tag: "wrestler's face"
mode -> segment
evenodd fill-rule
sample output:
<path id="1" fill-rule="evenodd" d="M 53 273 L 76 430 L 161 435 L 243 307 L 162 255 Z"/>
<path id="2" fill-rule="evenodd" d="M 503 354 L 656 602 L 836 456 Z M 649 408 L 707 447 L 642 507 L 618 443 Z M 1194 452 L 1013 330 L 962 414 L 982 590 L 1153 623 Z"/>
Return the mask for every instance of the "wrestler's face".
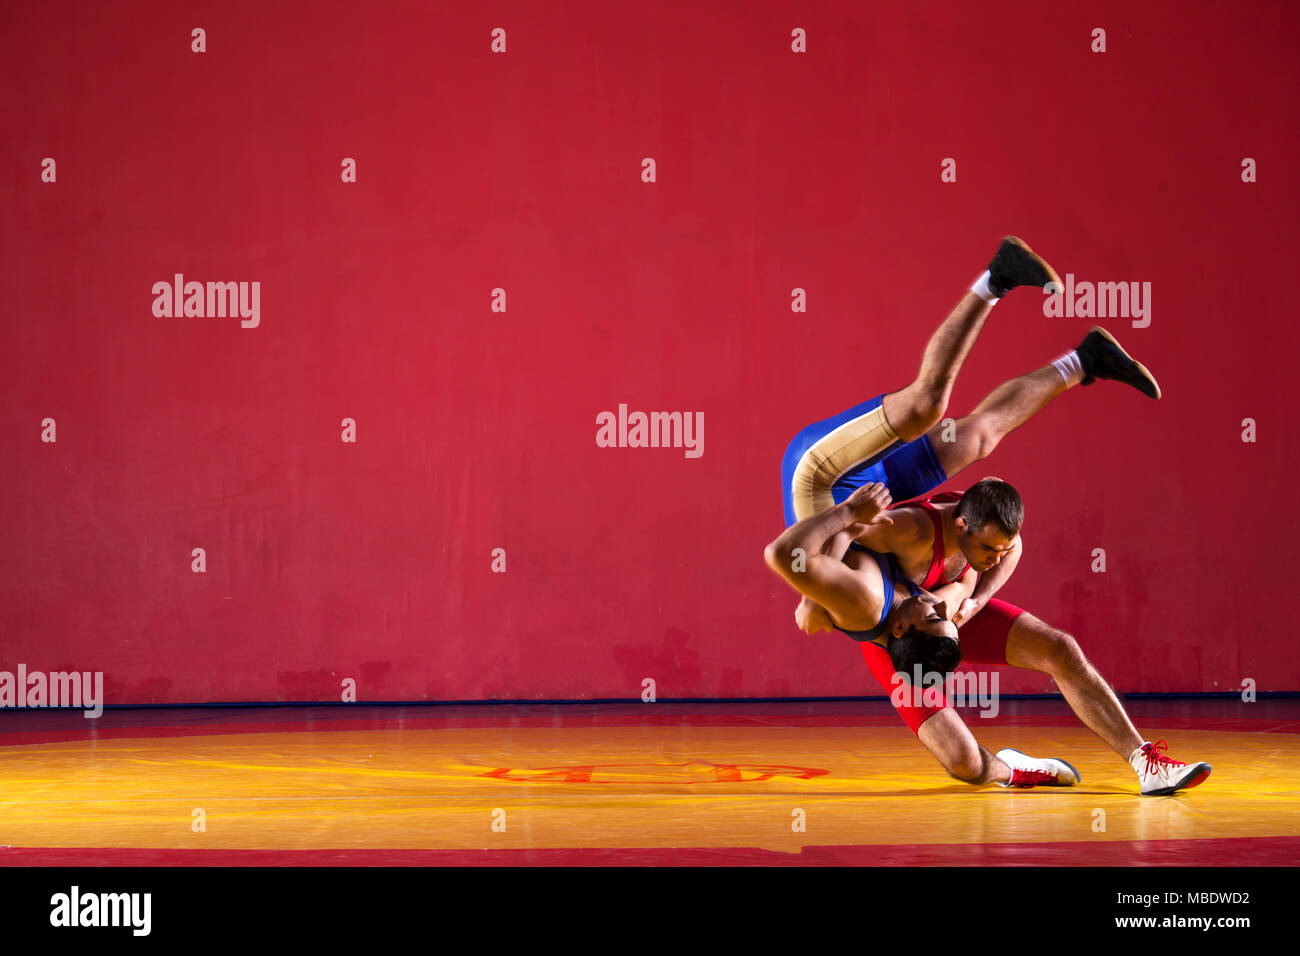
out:
<path id="1" fill-rule="evenodd" d="M 946 619 L 946 605 L 932 595 L 927 593 L 906 600 L 893 611 L 893 632 L 897 637 L 913 627 L 922 632 L 951 638 L 955 640 L 959 639 L 957 627 Z"/>
<path id="2" fill-rule="evenodd" d="M 957 529 L 959 546 L 966 559 L 977 572 L 983 573 L 997 566 L 1003 558 L 1013 550 L 1016 536 L 1008 536 L 992 523 L 973 530 L 967 526 L 965 518 L 959 517 L 955 523 Z"/>

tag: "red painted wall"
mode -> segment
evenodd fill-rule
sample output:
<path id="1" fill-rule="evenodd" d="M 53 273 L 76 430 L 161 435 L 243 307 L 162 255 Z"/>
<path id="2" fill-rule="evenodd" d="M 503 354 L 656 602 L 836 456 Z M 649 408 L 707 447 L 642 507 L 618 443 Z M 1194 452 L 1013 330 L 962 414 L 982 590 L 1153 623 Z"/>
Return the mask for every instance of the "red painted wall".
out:
<path id="1" fill-rule="evenodd" d="M 1115 384 L 1071 392 L 975 470 L 1014 481 L 1027 498 L 1026 558 L 1004 595 L 1071 631 L 1121 691 L 1300 689 L 1286 557 L 1296 533 L 1296 295 L 1297 13 L 1290 3 L 1105 3 L 1070 12 L 1036 2 L 905 5 L 740 3 L 436 5 L 378 2 L 363 6 L 35 4 L 10 8 L 0 42 L 4 86 L 0 521 L 0 668 L 104 670 L 109 703 L 338 699 L 341 679 L 355 677 L 362 700 L 635 697 L 652 676 L 660 697 L 877 694 L 853 642 L 793 629 L 794 596 L 762 566 L 761 547 L 781 529 L 779 457 L 800 427 L 909 380 L 928 335 L 1011 231 L 1080 279 L 1152 282 L 1151 326 L 1105 322 L 1158 376 L 1167 396 L 1157 405 Z M 1092 321 L 1043 317 L 1040 296 L 1023 290 L 998 306 L 958 385 L 951 410 L 963 414 L 994 384 L 1074 347 Z M 235 318 L 155 318 L 151 286 L 179 272 L 196 281 L 260 281 L 261 325 L 245 330 Z M 619 407 L 704 413 L 704 451 L 597 448 L 595 416 Z M 1045 691 L 1047 678 L 1004 674 L 1002 690 Z M 358 183 L 340 182 L 342 158 L 358 160 Z M 807 29 L 809 53 L 789 51 L 794 27 Z M 193 27 L 207 29 L 207 53 L 189 52 Z M 942 158 L 957 159 L 957 183 L 940 183 Z M 1258 160 L 1258 183 L 1241 182 L 1242 158 Z M 1092 28 L 1107 29 L 1107 53 L 1090 52 Z M 39 181 L 44 157 L 57 160 L 57 184 Z M 807 314 L 790 311 L 794 287 L 808 290 Z M 507 30 L 508 53 L 489 52 L 495 27 Z M 1089 571 L 1095 547 L 1107 549 L 1108 573 Z M 657 160 L 657 183 L 640 181 L 642 158 Z M 342 419 L 356 419 L 358 442 L 340 442 Z M 190 571 L 194 547 L 207 549 L 207 573 Z M 507 573 L 491 572 L 492 549 L 506 548 Z M 40 441 L 44 418 L 57 421 L 57 443 Z M 1257 420 L 1258 442 L 1241 441 L 1245 417 Z M 499 286 L 509 310 L 489 308 Z"/>

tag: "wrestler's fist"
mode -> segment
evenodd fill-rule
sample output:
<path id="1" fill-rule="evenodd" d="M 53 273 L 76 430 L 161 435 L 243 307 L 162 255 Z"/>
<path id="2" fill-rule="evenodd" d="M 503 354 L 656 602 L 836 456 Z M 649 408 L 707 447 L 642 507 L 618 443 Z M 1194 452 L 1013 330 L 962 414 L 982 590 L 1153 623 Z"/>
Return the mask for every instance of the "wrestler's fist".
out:
<path id="1" fill-rule="evenodd" d="M 892 497 L 884 484 L 877 482 L 871 482 L 855 490 L 845 502 L 859 523 L 866 524 L 893 524 L 892 519 L 884 513 L 892 502 Z"/>
<path id="2" fill-rule="evenodd" d="M 953 624 L 959 627 L 965 623 L 982 609 L 981 605 L 971 598 L 966 598 L 962 602 L 958 610 L 951 620 Z"/>
<path id="3" fill-rule="evenodd" d="M 833 630 L 833 624 L 827 611 L 805 595 L 796 608 L 795 617 L 796 624 L 804 633 L 813 634 L 825 630 Z"/>

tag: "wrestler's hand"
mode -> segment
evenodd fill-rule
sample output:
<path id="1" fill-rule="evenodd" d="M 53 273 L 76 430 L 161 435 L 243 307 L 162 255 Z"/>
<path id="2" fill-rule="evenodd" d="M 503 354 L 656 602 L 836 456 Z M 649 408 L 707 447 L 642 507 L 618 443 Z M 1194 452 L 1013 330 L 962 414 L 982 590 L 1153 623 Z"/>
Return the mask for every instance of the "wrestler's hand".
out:
<path id="1" fill-rule="evenodd" d="M 868 525 L 877 524 L 893 524 L 892 518 L 884 513 L 892 502 L 892 497 L 888 489 L 881 482 L 871 482 L 857 489 L 846 499 L 845 504 L 853 514 L 857 522 Z"/>
<path id="2" fill-rule="evenodd" d="M 813 634 L 825 630 L 834 630 L 833 624 L 827 611 L 805 595 L 795 610 L 795 623 L 804 633 Z"/>
<path id="3" fill-rule="evenodd" d="M 953 624 L 959 627 L 965 623 L 982 610 L 982 605 L 971 598 L 967 598 L 962 601 L 960 606 L 957 611 L 953 616 L 951 620 Z"/>

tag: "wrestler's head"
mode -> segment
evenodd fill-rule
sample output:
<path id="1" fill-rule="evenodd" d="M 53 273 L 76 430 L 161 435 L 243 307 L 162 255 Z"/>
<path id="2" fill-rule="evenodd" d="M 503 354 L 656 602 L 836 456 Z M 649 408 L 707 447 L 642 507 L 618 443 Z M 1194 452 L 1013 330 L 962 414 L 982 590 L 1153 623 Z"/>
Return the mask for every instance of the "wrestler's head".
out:
<path id="1" fill-rule="evenodd" d="M 891 612 L 891 635 L 886 648 L 895 669 L 911 678 L 918 663 L 925 674 L 938 673 L 946 677 L 962 661 L 956 626 L 946 619 L 946 606 L 932 595 L 926 593 L 906 600 Z"/>
<path id="2" fill-rule="evenodd" d="M 1021 530 L 1024 513 L 1023 502 L 1017 490 L 1011 484 L 996 478 L 984 478 L 966 491 L 953 513 L 959 547 L 974 570 L 981 573 L 991 570 L 1013 549 L 1015 541 Z"/>

